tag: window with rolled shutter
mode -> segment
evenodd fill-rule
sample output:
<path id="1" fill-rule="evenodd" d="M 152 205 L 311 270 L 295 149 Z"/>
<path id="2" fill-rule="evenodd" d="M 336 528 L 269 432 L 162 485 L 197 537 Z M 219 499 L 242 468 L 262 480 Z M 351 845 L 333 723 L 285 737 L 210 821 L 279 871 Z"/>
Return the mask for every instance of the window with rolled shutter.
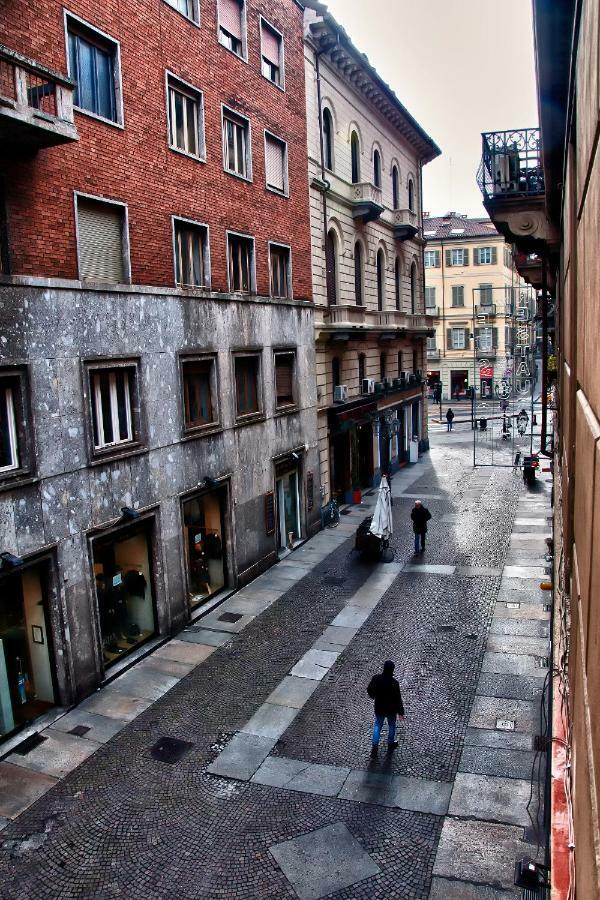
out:
<path id="1" fill-rule="evenodd" d="M 277 85 L 281 86 L 282 80 L 281 74 L 282 62 L 282 39 L 280 35 L 265 22 L 261 20 L 261 44 L 262 66 L 262 74 Z"/>
<path id="2" fill-rule="evenodd" d="M 120 206 L 84 198 L 77 198 L 79 267 L 81 280 L 98 281 L 113 283 L 124 283 L 129 280 L 125 270 L 123 241 L 124 211 Z"/>
<path id="3" fill-rule="evenodd" d="M 275 371 L 276 407 L 288 406 L 294 404 L 294 377 L 295 353 L 280 353 L 275 355 Z"/>
<path id="4" fill-rule="evenodd" d="M 241 0 L 219 0 L 219 39 L 222 44 L 240 56 L 243 51 L 242 19 L 243 3 Z"/>
<path id="5" fill-rule="evenodd" d="M 287 183 L 286 172 L 286 143 L 275 137 L 267 134 L 265 137 L 265 157 L 266 179 L 267 186 L 282 193 L 286 192 Z"/>

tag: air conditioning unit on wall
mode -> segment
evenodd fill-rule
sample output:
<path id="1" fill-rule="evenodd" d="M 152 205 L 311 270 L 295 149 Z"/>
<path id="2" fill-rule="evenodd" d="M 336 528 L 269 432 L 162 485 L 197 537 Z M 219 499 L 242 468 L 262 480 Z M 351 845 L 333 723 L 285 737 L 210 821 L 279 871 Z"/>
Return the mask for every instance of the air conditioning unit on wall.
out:
<path id="1" fill-rule="evenodd" d="M 368 379 L 366 378 L 362 380 L 362 391 L 361 389 L 362 394 L 370 394 L 374 393 L 375 387 L 375 379 Z"/>
<path id="2" fill-rule="evenodd" d="M 346 402 L 348 398 L 348 387 L 345 385 L 339 385 L 334 388 L 334 402 Z"/>

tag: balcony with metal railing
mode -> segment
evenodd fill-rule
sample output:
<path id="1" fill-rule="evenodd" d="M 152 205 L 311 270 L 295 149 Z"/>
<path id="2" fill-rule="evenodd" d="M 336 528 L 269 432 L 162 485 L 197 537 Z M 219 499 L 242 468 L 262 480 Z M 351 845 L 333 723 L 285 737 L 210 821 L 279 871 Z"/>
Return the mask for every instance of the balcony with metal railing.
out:
<path id="1" fill-rule="evenodd" d="M 2 155 L 19 154 L 78 140 L 73 113 L 73 82 L 64 76 L 45 67 L 0 44 L 0 144 Z"/>
<path id="2" fill-rule="evenodd" d="M 475 305 L 475 314 L 476 318 L 496 317 L 497 313 L 497 308 L 495 304 L 490 303 L 486 304 Z"/>

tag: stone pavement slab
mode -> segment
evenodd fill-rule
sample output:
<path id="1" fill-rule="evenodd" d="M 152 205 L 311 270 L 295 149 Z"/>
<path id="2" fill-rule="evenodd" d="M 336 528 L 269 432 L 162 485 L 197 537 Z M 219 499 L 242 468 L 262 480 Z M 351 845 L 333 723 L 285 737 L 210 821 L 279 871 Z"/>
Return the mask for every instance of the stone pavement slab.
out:
<path id="1" fill-rule="evenodd" d="M 407 574 L 431 575 L 454 575 L 456 571 L 456 566 L 421 563 L 409 563 L 404 566 L 403 572 Z"/>
<path id="2" fill-rule="evenodd" d="M 502 731 L 494 729 L 467 728 L 465 735 L 465 746 L 472 746 L 529 751 L 533 749 L 533 736 L 526 733 Z"/>
<path id="3" fill-rule="evenodd" d="M 366 770 L 353 769 L 349 774 L 339 794 L 339 798 L 367 804 L 389 807 L 395 807 L 395 794 L 392 774 Z"/>
<path id="4" fill-rule="evenodd" d="M 57 783 L 57 779 L 37 772 L 28 770 L 5 761 L 1 761 L 0 766 L 0 816 L 9 820 L 15 818 Z"/>
<path id="5" fill-rule="evenodd" d="M 225 748 L 207 768 L 208 774 L 244 781 L 249 780 L 269 754 L 277 739 L 242 733 L 236 733 Z"/>
<path id="6" fill-rule="evenodd" d="M 380 873 L 380 868 L 366 852 L 343 823 L 339 822 L 270 847 L 269 851 L 294 889 L 300 900 L 315 900 L 341 890 Z"/>
<path id="7" fill-rule="evenodd" d="M 520 601 L 518 599 L 511 601 L 497 602 L 493 621 L 497 619 L 517 619 L 547 621 L 549 620 L 549 614 L 541 603 L 525 603 L 521 605 Z M 513 608 L 515 603 L 519 604 L 518 608 Z M 512 607 L 507 607 L 507 602 L 511 603 Z"/>
<path id="8" fill-rule="evenodd" d="M 115 719 L 128 722 L 132 720 L 151 705 L 152 701 L 137 697 L 131 697 L 114 690 L 109 686 L 88 698 L 79 705 L 78 709 L 95 713 Z"/>
<path id="9" fill-rule="evenodd" d="M 505 565 L 503 572 L 503 578 L 506 579 L 518 578 L 527 579 L 533 579 L 535 578 L 544 579 L 546 574 L 544 567 L 536 566 Z"/>
<path id="10" fill-rule="evenodd" d="M 299 709 L 305 704 L 318 685 L 318 681 L 305 678 L 300 678 L 293 676 L 286 676 L 273 692 L 267 698 L 268 703 Z"/>
<path id="11" fill-rule="evenodd" d="M 541 697 L 543 689 L 543 683 L 542 679 L 530 676 L 481 672 L 476 694 L 481 696 L 510 698 L 517 700 L 534 700 Z"/>
<path id="12" fill-rule="evenodd" d="M 482 672 L 516 675 L 524 675 L 538 678 L 543 680 L 546 676 L 547 668 L 540 668 L 540 658 L 521 654 L 499 653 L 491 653 L 486 652 L 483 659 L 482 668 Z"/>
<path id="13" fill-rule="evenodd" d="M 287 785 L 288 789 L 309 793 L 320 796 L 334 797 L 338 795 L 344 783 L 350 772 L 348 768 L 312 763 L 307 765 L 294 776 Z"/>
<path id="14" fill-rule="evenodd" d="M 506 698 L 476 696 L 474 700 L 469 721 L 469 727 L 476 727 L 492 729 L 496 727 L 497 719 L 515 721 L 514 731 L 527 732 L 533 734 L 539 732 L 539 702 L 517 700 Z"/>
<path id="15" fill-rule="evenodd" d="M 540 638 L 515 635 L 509 635 L 493 633 L 489 635 L 486 648 L 489 653 L 508 653 L 518 655 L 525 655 L 541 657 L 548 656 L 550 651 L 549 642 L 549 638 Z"/>
<path id="16" fill-rule="evenodd" d="M 255 617 L 254 615 L 246 614 L 234 622 L 224 621 L 220 618 L 228 611 L 220 607 L 202 619 L 202 624 L 205 628 L 215 631 L 228 632 L 232 634 L 237 634 L 243 630 Z M 285 582 L 286 590 L 290 587 L 289 583 Z"/>
<path id="17" fill-rule="evenodd" d="M 138 668 L 145 669 L 149 669 L 167 674 L 180 679 L 185 677 L 196 666 L 191 663 L 187 663 L 156 656 L 155 654 L 151 654 L 150 656 L 140 661 L 137 665 Z"/>
<path id="18" fill-rule="evenodd" d="M 457 574 L 472 577 L 496 577 L 502 575 L 502 569 L 495 567 L 471 566 L 458 566 L 456 569 Z"/>
<path id="19" fill-rule="evenodd" d="M 142 669 L 134 667 L 117 678 L 110 686 L 116 691 L 131 696 L 154 701 L 158 699 L 178 683 L 179 679 L 169 675 L 148 669 Z"/>
<path id="20" fill-rule="evenodd" d="M 498 749 L 483 747 L 465 746 L 460 763 L 459 770 L 464 773 L 477 774 L 519 779 L 529 781 L 532 775 L 532 768 L 536 754 L 531 750 L 527 751 L 507 749 Z"/>
<path id="21" fill-rule="evenodd" d="M 205 661 L 214 651 L 215 647 L 202 644 L 196 645 L 181 640 L 173 639 L 163 646 L 157 649 L 153 654 L 155 658 L 164 658 L 186 663 L 190 663 L 195 666 Z"/>
<path id="22" fill-rule="evenodd" d="M 41 733 L 45 740 L 22 757 L 19 753 L 12 753 L 6 758 L 6 762 L 42 774 L 61 779 L 99 749 L 102 744 L 50 728 Z"/>
<path id="23" fill-rule="evenodd" d="M 356 607 L 352 607 L 348 606 L 339 613 L 331 623 L 332 626 L 339 626 L 353 628 L 360 628 L 368 618 L 370 613 L 368 609 L 364 610 Z"/>
<path id="24" fill-rule="evenodd" d="M 512 891 L 499 890 L 495 888 L 484 885 L 455 880 L 449 880 L 437 876 L 433 877 L 429 900 L 513 900 L 521 897 L 521 892 L 516 889 Z"/>
<path id="25" fill-rule="evenodd" d="M 416 778 L 366 770 L 355 769 L 350 772 L 338 797 L 344 799 L 441 816 L 447 814 L 452 788 L 451 782 L 437 782 Z"/>
<path id="26" fill-rule="evenodd" d="M 189 628 L 181 632 L 177 635 L 177 640 L 211 647 L 215 648 L 227 645 L 233 639 L 231 634 L 219 631 L 213 631 L 206 629 L 193 629 Z"/>
<path id="27" fill-rule="evenodd" d="M 516 618 L 509 617 L 505 618 L 495 615 L 490 626 L 490 634 L 518 636 L 532 638 L 549 638 L 550 625 L 549 622 L 549 613 L 545 613 L 546 621 L 541 621 L 536 618 L 532 619 Z"/>
<path id="28" fill-rule="evenodd" d="M 119 720 L 84 710 L 78 707 L 55 721 L 51 727 L 55 731 L 69 732 L 77 726 L 90 729 L 82 737 L 100 744 L 108 741 L 127 724 L 125 720 Z"/>
<path id="29" fill-rule="evenodd" d="M 254 774 L 251 779 L 252 783 L 256 783 L 281 788 L 286 788 L 291 780 L 310 765 L 305 762 L 282 757 L 276 757 L 268 756 Z"/>
<path id="30" fill-rule="evenodd" d="M 277 739 L 280 737 L 294 719 L 297 713 L 297 709 L 287 706 L 283 706 L 265 702 L 254 714 L 241 730 L 242 733 Z"/>
<path id="31" fill-rule="evenodd" d="M 526 808 L 529 799 L 531 786 L 529 780 L 462 773 L 458 772 L 455 779 L 449 810 L 451 816 L 465 817 L 526 827 L 531 824 Z"/>

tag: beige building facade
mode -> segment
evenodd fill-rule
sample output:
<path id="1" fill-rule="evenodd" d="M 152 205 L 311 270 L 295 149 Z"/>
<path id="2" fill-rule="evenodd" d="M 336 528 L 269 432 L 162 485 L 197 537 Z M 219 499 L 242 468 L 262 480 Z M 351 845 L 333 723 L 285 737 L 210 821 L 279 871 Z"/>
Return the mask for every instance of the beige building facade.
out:
<path id="1" fill-rule="evenodd" d="M 475 387 L 477 397 L 483 399 L 497 396 L 497 388 L 503 380 L 509 383 L 513 380 L 514 321 L 521 301 L 520 290 L 530 293 L 515 267 L 510 246 L 488 218 L 471 218 L 451 212 L 444 216 L 424 219 L 424 237 L 427 243 L 424 253 L 426 312 L 434 317 L 435 336 L 427 339 L 427 380 L 430 398 L 436 397 L 440 383 L 444 400 L 464 399 L 470 387 Z"/>
<path id="2" fill-rule="evenodd" d="M 317 3 L 305 12 L 305 52 L 313 281 L 315 309 L 319 449 L 322 499 L 350 500 L 351 492 L 377 484 L 382 471 L 390 471 L 428 448 L 425 388 L 426 338 L 434 323 L 425 313 L 424 298 L 421 181 L 421 167 L 439 154 L 439 149 L 414 120 L 329 14 Z"/>

